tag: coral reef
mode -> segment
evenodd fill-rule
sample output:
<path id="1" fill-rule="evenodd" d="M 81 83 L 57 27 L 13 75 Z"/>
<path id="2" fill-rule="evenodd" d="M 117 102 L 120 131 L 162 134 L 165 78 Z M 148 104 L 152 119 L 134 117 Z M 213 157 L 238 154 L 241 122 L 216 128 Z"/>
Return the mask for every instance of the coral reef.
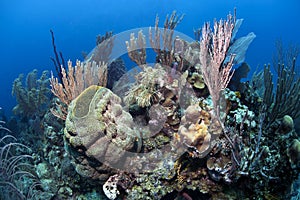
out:
<path id="1" fill-rule="evenodd" d="M 64 133 L 73 164 L 77 172 L 82 176 L 102 183 L 104 194 L 110 199 L 116 199 L 120 196 L 132 199 L 158 199 L 183 197 L 188 199 L 195 195 L 213 199 L 266 198 L 273 196 L 283 196 L 288 189 L 288 185 L 278 184 L 279 180 L 291 183 L 297 174 L 299 158 L 297 135 L 294 130 L 293 118 L 289 116 L 276 116 L 271 120 L 256 109 L 251 111 L 255 102 L 262 111 L 264 105 L 270 101 L 268 96 L 263 98 L 253 87 L 255 83 L 239 85 L 240 91 L 232 91 L 226 88 L 232 76 L 231 68 L 235 58 L 225 55 L 230 45 L 230 39 L 234 26 L 234 19 L 230 15 L 226 22 L 221 21 L 215 24 L 215 29 L 224 31 L 223 39 L 214 34 L 206 24 L 200 43 L 190 43 L 175 37 L 174 47 L 170 41 L 173 31 L 169 23 L 165 24 L 167 30 L 161 34 L 156 22 L 155 31 L 150 30 L 150 44 L 157 54 L 156 63 L 153 67 L 147 65 L 145 51 L 145 35 L 140 31 L 137 39 L 132 34 L 127 46 L 129 57 L 139 65 L 139 69 L 121 78 L 114 88 L 113 92 L 104 87 L 91 86 L 79 95 L 70 105 Z M 228 41 L 219 52 L 216 41 Z M 153 33 L 156 38 L 163 38 L 162 50 L 157 39 L 153 39 Z M 228 188 L 242 189 L 242 194 Z M 220 72 L 213 74 L 211 67 Z M 290 169 L 289 173 L 284 175 L 285 169 Z M 240 74 L 235 81 L 240 82 Z M 144 170 L 151 173 L 140 173 Z M 271 87 L 265 82 L 267 89 Z M 268 121 L 268 127 L 263 126 Z M 261 99 L 259 104 L 256 99 Z M 215 54 L 210 53 L 215 50 Z"/>
<path id="2" fill-rule="evenodd" d="M 207 22 L 201 30 L 194 31 L 198 41 L 188 42 L 178 36 L 174 36 L 174 29 L 183 18 L 174 12 L 166 19 L 163 30 L 158 27 L 159 19 L 156 18 L 155 27 L 149 29 L 149 38 L 150 46 L 156 54 L 155 63 L 152 67 L 148 62 L 146 53 L 147 43 L 145 32 L 139 30 L 137 39 L 132 32 L 126 44 L 129 58 L 139 66 L 121 77 L 125 66 L 119 59 L 106 70 L 108 60 L 112 51 L 114 38 L 110 32 L 99 38 L 97 46 L 87 57 L 85 62 L 77 62 L 75 67 L 69 62 L 67 71 L 61 67 L 61 82 L 52 76 L 51 81 L 52 91 L 65 105 L 60 108 L 57 100 L 53 100 L 51 107 L 59 106 L 58 114 L 63 120 L 56 120 L 48 109 L 37 124 L 42 124 L 40 146 L 34 146 L 33 158 L 37 175 L 40 180 L 40 188 L 35 188 L 35 192 L 47 199 L 186 199 L 283 199 L 287 196 L 297 198 L 291 193 L 298 185 L 300 162 L 300 150 L 299 133 L 295 132 L 296 119 L 299 115 L 299 79 L 295 73 L 295 60 L 289 68 L 279 64 L 276 90 L 273 86 L 271 69 L 266 66 L 263 72 L 255 74 L 250 82 L 240 83 L 241 79 L 249 70 L 249 66 L 243 63 L 234 75 L 233 64 L 242 62 L 247 48 L 255 36 L 252 32 L 247 36 L 237 40 L 233 40 L 242 20 L 229 14 L 226 20 L 214 21 L 214 31 Z M 102 66 L 98 66 L 95 61 L 105 61 Z M 20 80 L 16 80 L 14 87 L 19 87 Z M 35 121 L 31 121 L 30 127 L 35 127 Z M 42 190 L 49 192 L 43 195 Z M 33 88 L 31 82 L 28 87 Z M 236 55 L 230 55 L 233 51 Z"/>

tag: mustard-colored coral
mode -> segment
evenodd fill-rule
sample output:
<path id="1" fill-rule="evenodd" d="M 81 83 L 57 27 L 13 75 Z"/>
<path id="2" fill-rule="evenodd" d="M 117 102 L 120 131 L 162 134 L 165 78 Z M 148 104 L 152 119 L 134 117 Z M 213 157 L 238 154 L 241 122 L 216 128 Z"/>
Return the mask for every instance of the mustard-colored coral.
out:
<path id="1" fill-rule="evenodd" d="M 199 105 L 190 105 L 186 110 L 185 114 L 182 118 L 181 120 L 181 124 L 178 131 L 179 131 L 180 138 L 181 142 L 182 142 L 195 147 L 199 151 L 196 153 L 200 154 L 204 154 L 208 151 L 210 147 L 211 135 L 208 130 L 210 123 L 209 117 L 209 113 L 201 109 Z"/>
<path id="2" fill-rule="evenodd" d="M 185 138 L 185 140 L 190 141 L 192 145 L 193 144 L 196 143 L 199 138 L 204 138 L 208 133 L 208 129 L 207 125 L 205 125 L 203 121 L 199 124 L 200 123 L 195 124 L 191 124 L 188 128 L 182 127 L 180 129 L 181 132 L 180 132 Z"/>

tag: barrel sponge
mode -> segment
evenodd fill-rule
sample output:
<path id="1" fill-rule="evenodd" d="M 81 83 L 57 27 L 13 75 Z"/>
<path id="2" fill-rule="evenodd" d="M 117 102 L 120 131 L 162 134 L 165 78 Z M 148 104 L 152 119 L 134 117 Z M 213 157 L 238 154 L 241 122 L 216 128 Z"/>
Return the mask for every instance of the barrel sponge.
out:
<path id="1" fill-rule="evenodd" d="M 88 160 L 93 160 L 93 162 L 105 163 L 109 165 L 122 162 L 122 156 L 129 150 L 133 148 L 137 133 L 133 122 L 132 116 L 127 112 L 122 109 L 120 98 L 107 88 L 96 86 L 91 86 L 85 90 L 75 99 L 70 103 L 64 131 L 66 139 L 66 141 L 72 150 L 71 155 L 75 157 L 79 155 L 84 157 Z"/>

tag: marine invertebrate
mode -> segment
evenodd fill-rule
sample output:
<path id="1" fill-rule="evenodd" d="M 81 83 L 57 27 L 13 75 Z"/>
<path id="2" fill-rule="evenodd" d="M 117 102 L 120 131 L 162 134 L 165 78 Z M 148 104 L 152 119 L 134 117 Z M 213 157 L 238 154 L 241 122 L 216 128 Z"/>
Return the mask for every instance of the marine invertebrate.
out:
<path id="1" fill-rule="evenodd" d="M 273 75 L 270 69 L 270 65 L 265 65 L 264 70 L 264 84 L 265 90 L 263 100 L 265 107 L 267 115 L 266 116 L 265 123 L 271 124 L 273 122 L 277 119 L 281 118 L 286 115 L 291 116 L 294 120 L 300 116 L 300 92 L 299 94 L 300 88 L 300 78 L 296 76 L 295 70 L 296 64 L 296 59 L 293 59 L 292 66 L 286 66 L 283 64 L 278 64 L 278 68 L 277 71 L 278 75 L 276 83 L 276 90 L 272 81 Z"/>
<path id="2" fill-rule="evenodd" d="M 243 124 L 247 121 L 247 115 L 245 116 L 240 125 L 234 128 L 230 128 L 231 132 L 230 137 L 234 138 L 236 157 L 238 160 L 238 164 L 232 162 L 234 171 L 231 171 L 232 176 L 231 180 L 236 180 L 240 182 L 239 177 L 246 177 L 248 183 L 252 183 L 254 187 L 258 188 L 255 192 L 255 197 L 260 196 L 263 194 L 276 193 L 280 190 L 281 192 L 287 189 L 286 182 L 290 182 L 298 172 L 291 167 L 293 162 L 288 162 L 290 159 L 287 153 L 288 149 L 291 148 L 293 140 L 298 137 L 291 126 L 293 124 L 291 119 L 288 115 L 283 119 L 277 120 L 271 124 L 270 124 L 268 129 L 264 129 L 264 114 L 261 114 L 258 121 L 256 122 L 256 126 L 245 126 L 247 124 Z M 268 185 L 268 189 L 266 192 L 262 188 Z M 283 128 L 287 125 L 288 129 Z M 251 121 L 256 119 L 252 117 Z M 231 134 L 236 132 L 235 136 Z M 264 184 L 260 182 L 264 180 Z M 245 188 L 245 193 L 248 192 Z"/>
<path id="3" fill-rule="evenodd" d="M 111 54 L 114 44 L 114 40 L 115 38 L 112 31 L 107 31 L 104 36 L 98 35 L 96 38 L 96 46 L 92 51 L 85 59 L 86 62 L 91 62 L 93 61 L 97 63 L 102 63 L 100 62 L 108 63 L 110 59 Z"/>
<path id="4" fill-rule="evenodd" d="M 68 61 L 68 72 L 61 66 L 62 83 L 59 82 L 58 78 L 54 78 L 53 73 L 50 80 L 51 91 L 54 95 L 59 98 L 60 101 L 66 105 L 57 104 L 56 108 L 52 109 L 52 113 L 56 116 L 62 119 L 65 119 L 67 113 L 66 108 L 74 98 L 75 99 L 83 90 L 92 85 L 96 85 L 105 86 L 107 81 L 107 64 L 103 62 L 98 63 L 94 62 L 81 63 L 78 59 L 74 68 L 71 61 Z"/>
<path id="5" fill-rule="evenodd" d="M 159 17 L 157 16 L 156 15 L 154 31 L 150 26 L 149 31 L 149 38 L 150 44 L 153 49 L 156 53 L 157 55 L 157 59 L 160 64 L 164 66 L 170 66 L 173 61 L 173 56 L 171 52 L 172 48 L 174 30 L 178 24 L 182 21 L 184 15 L 178 16 L 176 12 L 177 11 L 173 11 L 170 17 L 168 16 L 167 16 L 162 30 L 158 27 L 159 21 Z M 161 45 L 161 39 L 162 41 L 162 48 Z M 161 36 L 161 31 L 163 31 L 163 32 Z"/>
<path id="6" fill-rule="evenodd" d="M 107 67 L 106 63 L 99 63 L 99 65 L 95 62 L 81 63 L 78 59 L 74 68 L 71 61 L 68 61 L 68 72 L 62 67 L 62 82 L 64 83 L 59 83 L 58 79 L 53 77 L 53 73 L 50 80 L 51 91 L 54 95 L 58 97 L 61 101 L 67 105 L 69 105 L 71 101 L 77 97 L 83 90 L 92 85 L 97 85 L 106 86 L 106 79 Z"/>
<path id="7" fill-rule="evenodd" d="M 206 156 L 213 146 L 210 145 L 214 144 L 213 140 L 214 140 L 221 134 L 222 130 L 220 126 L 218 125 L 218 121 L 211 120 L 211 114 L 203 109 L 198 105 L 190 105 L 186 110 L 184 115 L 181 119 L 181 123 L 177 133 L 180 135 L 180 140 L 189 147 L 195 147 L 190 154 L 194 157 L 199 157 L 201 158 Z"/>
<path id="8" fill-rule="evenodd" d="M 278 63 L 285 63 L 287 67 L 292 67 L 293 65 L 294 59 L 297 59 L 300 53 L 300 45 L 293 42 L 289 43 L 288 46 L 285 46 L 282 40 L 280 38 L 275 41 L 275 51 L 273 54 L 272 59 L 272 63 L 274 67 L 276 72 L 277 72 L 277 68 L 276 70 L 275 66 L 278 66 Z M 299 69 L 297 72 L 299 73 Z"/>
<path id="9" fill-rule="evenodd" d="M 130 38 L 130 42 L 126 41 L 126 43 L 128 55 L 132 61 L 133 60 L 139 67 L 143 68 L 143 65 L 146 64 L 146 44 L 145 37 L 142 32 L 142 30 L 141 29 L 138 33 L 138 38 L 135 38 L 134 33 L 131 33 Z"/>
<path id="10" fill-rule="evenodd" d="M 38 72 L 36 69 L 27 74 L 25 84 L 23 80 L 25 75 L 21 74 L 15 79 L 13 85 L 12 90 L 12 94 L 15 95 L 16 99 L 18 103 L 13 109 L 14 113 L 23 117 L 27 117 L 29 119 L 35 117 L 33 116 L 39 117 L 43 116 L 47 110 L 49 105 L 50 99 L 49 80 L 48 75 L 48 71 L 44 71 L 38 80 Z"/>
<path id="11" fill-rule="evenodd" d="M 228 172 L 232 170 L 232 162 L 230 158 L 223 156 L 221 156 L 217 158 L 213 157 L 210 157 L 207 161 L 207 168 L 209 172 L 211 178 L 216 181 L 220 181 L 222 178 L 225 182 L 230 183 L 233 181 L 230 178 L 230 173 Z"/>
<path id="12" fill-rule="evenodd" d="M 254 98 L 245 104 L 245 91 L 233 92 L 226 88 L 232 76 L 231 68 L 235 59 L 227 54 L 234 34 L 235 17 L 230 16 L 224 21 L 216 22 L 214 34 L 207 24 L 204 25 L 202 38 L 199 43 L 189 43 L 177 37 L 172 39 L 173 29 L 179 20 L 174 14 L 165 24 L 167 30 L 161 36 L 158 27 L 158 18 L 150 40 L 152 47 L 157 54 L 156 64 L 153 68 L 146 64 L 145 55 L 145 39 L 140 31 L 140 40 L 132 35 L 127 45 L 130 58 L 140 64 L 132 77 L 126 76 L 117 86 L 119 93 L 95 85 L 87 88 L 70 103 L 64 132 L 66 149 L 71 154 L 72 162 L 77 173 L 86 178 L 88 182 L 98 183 L 104 184 L 102 188 L 106 195 L 111 199 L 122 197 L 130 199 L 174 199 L 178 193 L 188 198 L 196 194 L 204 199 L 238 198 L 236 194 L 230 192 L 243 191 L 240 200 L 251 194 L 251 198 L 261 198 L 275 191 L 291 180 L 298 172 L 289 165 L 298 161 L 294 158 L 298 150 L 292 142 L 296 137 L 291 121 L 291 117 L 286 116 L 275 120 L 268 129 L 263 129 L 264 115 L 259 115 L 255 109 L 258 104 Z M 195 91 L 207 86 L 211 95 L 202 93 L 194 95 Z M 64 192 L 71 194 L 75 191 L 72 187 Z M 122 99 L 127 105 L 122 109 Z M 229 186 L 235 189 L 228 191 Z M 163 46 L 159 43 L 162 38 Z"/>
<path id="13" fill-rule="evenodd" d="M 188 82 L 196 88 L 199 89 L 203 89 L 205 88 L 205 84 L 203 78 L 203 76 L 197 72 L 193 72 L 191 76 L 189 77 L 188 78 Z"/>
<path id="14" fill-rule="evenodd" d="M 215 21 L 214 26 L 214 33 L 210 28 L 209 23 L 205 23 L 202 29 L 202 38 L 200 42 L 200 57 L 201 71 L 205 82 L 212 97 L 213 104 L 216 117 L 220 120 L 220 105 L 221 91 L 226 88 L 233 74 L 231 71 L 234 59 L 234 55 L 232 55 L 228 62 L 224 63 L 225 57 L 230 44 L 232 32 L 234 27 L 235 19 L 232 15 L 228 15 L 226 22 L 221 20 L 219 22 Z"/>
<path id="15" fill-rule="evenodd" d="M 121 104 L 121 99 L 108 89 L 103 87 L 95 86 L 91 86 L 83 91 L 69 106 L 69 113 L 66 121 L 65 134 L 66 140 L 69 146 L 74 159 L 76 168 L 79 174 L 82 174 L 83 176 L 106 181 L 109 175 L 114 171 L 111 167 L 118 169 L 125 167 L 127 167 L 129 160 L 127 160 L 126 151 L 134 150 L 133 149 L 139 133 L 135 129 L 131 115 L 122 109 Z"/>
<path id="16" fill-rule="evenodd" d="M 229 90 L 230 89 L 226 89 L 224 92 L 225 98 L 227 102 L 226 106 L 227 107 L 223 109 L 226 110 L 227 118 L 228 122 L 234 123 L 237 125 L 243 125 L 245 129 L 246 128 L 251 127 L 249 128 L 254 128 L 258 125 L 257 124 L 255 120 L 255 113 L 251 110 L 245 105 L 242 104 L 240 98 L 239 99 L 240 94 Z"/>
<path id="17" fill-rule="evenodd" d="M 286 115 L 282 118 L 280 128 L 279 126 L 278 132 L 280 132 L 282 134 L 286 134 L 290 132 L 294 129 L 294 123 L 293 118 L 288 115 Z"/>
<path id="18" fill-rule="evenodd" d="M 36 175 L 33 170 L 33 167 L 30 162 L 33 158 L 28 154 L 24 152 L 30 151 L 29 147 L 22 144 L 16 142 L 16 138 L 11 135 L 6 135 L 0 139 L 0 192 L 0 198 L 7 199 L 14 199 L 23 200 L 28 199 L 34 196 L 34 188 L 40 184 L 38 179 Z M 0 126 L 0 130 L 7 130 Z M 21 149 L 21 151 L 16 149 Z"/>
<path id="19" fill-rule="evenodd" d="M 125 103 L 128 105 L 136 103 L 137 105 L 141 107 L 145 107 L 149 106 L 154 102 L 157 97 L 158 90 L 165 84 L 166 71 L 164 70 L 160 64 L 156 64 L 155 67 L 145 66 L 144 65 L 143 71 L 139 73 L 136 77 L 136 81 L 129 90 L 124 98 Z"/>
<path id="20" fill-rule="evenodd" d="M 55 42 L 55 39 L 53 30 L 50 29 L 51 36 L 53 49 L 55 57 L 56 58 L 50 57 L 50 58 L 52 61 L 55 67 L 57 75 L 58 75 L 59 82 L 62 82 L 62 71 L 60 70 L 65 69 L 66 69 L 66 65 L 65 60 L 61 51 L 58 54 Z"/>

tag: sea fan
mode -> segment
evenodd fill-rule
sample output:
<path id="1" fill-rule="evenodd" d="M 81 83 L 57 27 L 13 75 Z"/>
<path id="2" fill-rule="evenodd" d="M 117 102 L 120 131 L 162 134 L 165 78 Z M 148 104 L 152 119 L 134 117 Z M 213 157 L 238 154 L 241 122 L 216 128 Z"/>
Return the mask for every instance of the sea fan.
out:
<path id="1" fill-rule="evenodd" d="M 33 199 L 34 195 L 33 190 L 36 186 L 40 184 L 34 171 L 32 171 L 33 167 L 30 163 L 31 156 L 25 153 L 26 151 L 30 151 L 30 148 L 20 143 L 15 142 L 17 139 L 11 135 L 4 135 L 0 140 L 0 199 L 14 199 L 18 200 L 29 199 Z M 3 122 L 0 126 L 0 131 L 10 132 L 8 129 L 2 126 Z"/>

